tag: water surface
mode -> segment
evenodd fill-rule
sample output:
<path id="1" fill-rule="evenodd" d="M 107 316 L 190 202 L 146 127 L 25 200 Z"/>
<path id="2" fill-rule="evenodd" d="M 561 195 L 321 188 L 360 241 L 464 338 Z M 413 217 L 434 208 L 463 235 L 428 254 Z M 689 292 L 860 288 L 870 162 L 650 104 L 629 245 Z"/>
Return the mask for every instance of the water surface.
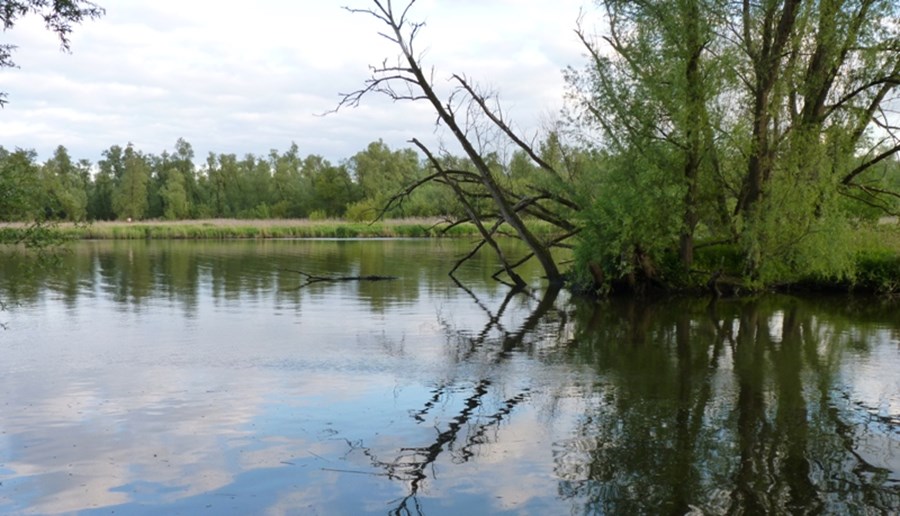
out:
<path id="1" fill-rule="evenodd" d="M 900 505 L 900 305 L 895 301 L 861 297 L 808 298 L 772 296 L 751 299 L 585 302 L 538 288 L 516 296 L 490 278 L 495 266 L 487 255 L 462 267 L 458 286 L 445 273 L 468 248 L 468 242 L 397 240 L 355 241 L 295 241 L 249 242 L 89 242 L 76 244 L 57 268 L 35 268 L 31 259 L 6 255 L 0 263 L 0 324 L 0 404 L 0 513 L 23 514 L 489 514 L 708 514 L 780 512 L 889 513 Z M 296 270 L 317 274 L 398 276 L 394 281 L 306 284 Z"/>

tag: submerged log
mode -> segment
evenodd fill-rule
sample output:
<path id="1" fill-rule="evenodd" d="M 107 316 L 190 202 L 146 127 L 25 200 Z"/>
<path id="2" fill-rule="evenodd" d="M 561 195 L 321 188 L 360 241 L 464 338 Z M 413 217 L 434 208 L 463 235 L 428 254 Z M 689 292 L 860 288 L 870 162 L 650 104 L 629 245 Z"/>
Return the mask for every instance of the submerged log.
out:
<path id="1" fill-rule="evenodd" d="M 324 282 L 336 282 L 359 281 L 378 281 L 395 280 L 399 278 L 395 276 L 373 275 L 347 276 L 318 276 L 303 271 L 290 269 L 281 269 L 285 271 L 297 273 L 306 278 L 306 282 L 300 285 L 299 288 L 315 283 Z"/>

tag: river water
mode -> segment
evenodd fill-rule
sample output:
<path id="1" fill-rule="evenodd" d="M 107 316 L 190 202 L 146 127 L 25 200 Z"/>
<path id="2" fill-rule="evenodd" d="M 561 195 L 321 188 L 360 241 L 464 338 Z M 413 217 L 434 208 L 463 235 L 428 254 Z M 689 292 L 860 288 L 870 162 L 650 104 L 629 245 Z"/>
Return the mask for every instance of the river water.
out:
<path id="1" fill-rule="evenodd" d="M 543 289 L 536 271 L 526 271 L 535 288 L 516 295 L 490 278 L 495 266 L 488 255 L 466 263 L 455 282 L 445 274 L 471 243 L 452 240 L 299 240 L 250 242 L 87 242 L 74 244 L 55 266 L 36 267 L 34 258 L 6 253 L 0 265 L 0 514 L 631 514 L 890 513 L 900 508 L 900 301 L 876 298 L 763 296 L 749 299 L 640 301 L 629 299 L 590 302 Z M 319 275 L 390 275 L 395 280 L 306 283 L 299 271 Z"/>

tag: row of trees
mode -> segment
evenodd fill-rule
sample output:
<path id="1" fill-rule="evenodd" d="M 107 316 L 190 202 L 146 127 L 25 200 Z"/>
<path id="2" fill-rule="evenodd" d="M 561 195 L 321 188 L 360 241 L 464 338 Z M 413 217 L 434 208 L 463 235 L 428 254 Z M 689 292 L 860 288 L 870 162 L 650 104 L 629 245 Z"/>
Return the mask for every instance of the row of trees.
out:
<path id="1" fill-rule="evenodd" d="M 130 144 L 124 147 L 113 145 L 102 153 L 103 158 L 94 164 L 85 159 L 74 160 L 64 146 L 58 146 L 51 158 L 40 164 L 33 150 L 9 151 L 0 146 L 0 188 L 9 193 L 0 200 L 0 220 L 13 221 L 41 219 L 66 221 L 225 218 L 348 218 L 354 220 L 372 220 L 380 216 L 399 217 L 454 217 L 463 209 L 451 194 L 434 183 L 406 194 L 406 187 L 427 177 L 427 166 L 413 149 L 392 150 L 380 139 L 337 165 L 314 153 L 303 157 L 295 143 L 285 153 L 273 150 L 266 156 L 209 153 L 203 165 L 196 167 L 193 147 L 183 139 L 178 139 L 173 150 L 156 155 L 142 152 Z M 522 155 L 514 154 L 506 161 L 495 154 L 487 158 L 492 168 L 508 183 L 527 183 L 532 172 Z M 447 155 L 443 161 L 447 166 L 464 167 L 466 159 Z"/>
<path id="2" fill-rule="evenodd" d="M 348 160 L 336 165 L 317 155 L 302 156 L 294 144 L 286 152 L 271 151 L 268 156 L 221 154 L 210 153 L 202 167 L 196 167 L 192 145 L 180 138 L 172 152 L 165 151 L 158 155 L 143 153 L 130 144 L 124 147 L 112 145 L 95 165 L 84 159 L 75 161 L 64 146 L 59 146 L 47 162 L 37 163 L 35 152 L 24 150 L 8 151 L 0 148 L 0 184 L 17 185 L 18 195 L 5 197 L 15 202 L 0 207 L 0 217 L 6 220 L 25 220 L 35 218 L 76 221 L 91 220 L 138 220 L 150 218 L 181 219 L 219 217 L 255 218 L 316 217 L 343 217 L 349 209 L 358 218 L 377 216 L 375 209 L 400 184 L 414 180 L 423 173 L 417 154 L 410 150 L 392 150 L 381 141 L 374 142 Z M 428 200 L 428 192 L 424 192 L 410 202 L 396 208 L 396 214 L 415 215 L 436 215 L 439 208 L 449 206 Z"/>

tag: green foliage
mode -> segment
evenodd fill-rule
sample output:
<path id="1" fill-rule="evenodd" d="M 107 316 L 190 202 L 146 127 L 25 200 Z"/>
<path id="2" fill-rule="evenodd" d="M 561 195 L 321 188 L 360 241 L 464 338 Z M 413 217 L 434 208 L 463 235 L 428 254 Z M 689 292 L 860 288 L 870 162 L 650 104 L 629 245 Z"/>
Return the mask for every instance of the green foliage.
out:
<path id="1" fill-rule="evenodd" d="M 900 199 L 900 167 L 896 158 L 900 141 L 886 128 L 894 124 L 883 109 L 897 87 L 900 26 L 880 22 L 900 16 L 900 4 L 887 0 L 864 2 L 773 2 L 733 4 L 703 0 L 627 2 L 605 0 L 607 30 L 600 45 L 589 35 L 579 31 L 592 60 L 584 71 L 568 71 L 576 132 L 601 135 L 591 144 L 607 153 L 584 184 L 589 196 L 577 258 L 579 279 L 586 283 L 597 280 L 588 268 L 600 265 L 607 282 L 632 274 L 638 268 L 669 285 L 691 285 L 717 268 L 706 252 L 694 252 L 698 241 L 727 242 L 729 273 L 756 287 L 816 279 L 836 283 L 853 282 L 861 265 L 857 225 L 897 210 Z"/>
<path id="2" fill-rule="evenodd" d="M 302 175 L 307 196 L 307 203 L 312 211 L 323 212 L 327 217 L 336 218 L 343 216 L 348 204 L 355 200 L 360 189 L 352 180 L 346 166 L 342 165 L 335 166 L 320 156 L 311 155 L 303 161 Z"/>
<path id="3" fill-rule="evenodd" d="M 89 163 L 81 163 L 79 168 L 73 163 L 65 147 L 59 145 L 51 159 L 46 162 L 42 168 L 42 181 L 45 191 L 44 207 L 47 218 L 74 221 L 81 221 L 86 218 L 88 200 L 86 184 L 89 179 Z"/>
<path id="4" fill-rule="evenodd" d="M 186 218 L 189 213 L 189 205 L 184 176 L 177 170 L 171 170 L 165 185 L 160 193 L 164 207 L 164 215 L 167 220 L 177 220 Z"/>
<path id="5" fill-rule="evenodd" d="M 845 214 L 836 209 L 834 205 L 823 200 L 823 192 L 806 184 L 793 180 L 791 175 L 780 175 L 769 194 L 763 199 L 744 229 L 738 242 L 746 252 L 744 273 L 752 279 L 767 284 L 792 282 L 809 275 L 844 280 L 852 276 L 856 251 L 853 233 Z M 793 184 L 779 184 L 786 180 Z"/>
<path id="6" fill-rule="evenodd" d="M 696 255 L 696 268 L 705 272 L 721 271 L 731 277 L 741 277 L 744 271 L 745 257 L 745 253 L 736 243 L 706 242 L 702 241 L 698 243 Z M 695 280 L 696 286 L 704 282 L 709 278 L 709 274 L 697 276 Z"/>
<path id="7" fill-rule="evenodd" d="M 144 216 L 148 207 L 148 198 L 149 166 L 145 157 L 139 152 L 134 150 L 130 143 L 124 151 L 122 173 L 121 177 L 112 195 L 112 207 L 117 217 L 122 220 L 141 220 Z"/>
<path id="8" fill-rule="evenodd" d="M 346 219 L 359 222 L 370 222 L 381 213 L 388 199 L 423 174 L 416 153 L 408 149 L 393 151 L 382 142 L 375 142 L 346 162 L 336 165 L 317 155 L 302 157 L 295 143 L 283 154 L 273 150 L 266 158 L 249 154 L 240 159 L 232 154 L 209 153 L 204 166 L 195 167 L 192 147 L 184 139 L 177 139 L 174 150 L 157 155 L 143 153 L 130 144 L 124 147 L 115 144 L 105 151 L 95 167 L 85 160 L 75 162 L 62 145 L 43 165 L 36 163 L 34 151 L 9 152 L 0 148 L 0 182 L 9 191 L 0 201 L 0 218 L 7 220 L 28 220 L 48 218 L 67 221 L 147 220 L 152 219 L 178 220 L 208 218 L 269 219 L 296 218 Z M 404 216 L 427 217 L 457 215 L 464 213 L 451 191 L 436 184 L 426 184 L 404 198 L 401 206 L 388 211 L 388 217 Z M 354 176 L 362 172 L 366 185 L 365 189 Z"/>
<path id="9" fill-rule="evenodd" d="M 104 239 L 137 240 L 142 239 L 241 239 L 272 238 L 369 238 L 396 237 L 471 237 L 477 233 L 474 226 L 465 224 L 457 226 L 445 233 L 433 220 L 392 220 L 373 223 L 364 222 L 360 223 L 335 221 L 331 219 L 317 220 L 304 219 L 295 221 L 236 221 L 220 220 L 200 222 L 183 221 L 177 222 L 145 222 L 129 224 L 115 223 L 100 223 L 46 229 L 57 238 Z M 20 235 L 20 229 L 0 227 L 0 235 L 15 237 Z"/>
<path id="10" fill-rule="evenodd" d="M 299 154 L 299 148 L 293 143 L 288 151 L 280 155 L 274 150 L 270 152 L 269 161 L 272 170 L 273 216 L 280 218 L 297 218 L 305 216 L 309 210 L 304 207 L 304 192 L 301 172 L 302 166 L 302 160 Z"/>
<path id="11" fill-rule="evenodd" d="M 239 212 L 238 213 L 236 218 L 241 219 L 269 219 L 273 218 L 272 211 L 268 204 L 262 203 L 251 209 L 246 209 Z"/>
<path id="12" fill-rule="evenodd" d="M 384 207 L 390 199 L 418 179 L 424 175 L 418 156 L 412 149 L 405 149 L 392 151 L 383 141 L 379 140 L 370 144 L 367 148 L 353 156 L 348 162 L 348 166 L 361 190 L 363 198 L 371 200 L 375 206 Z M 391 217 L 410 216 L 404 203 L 399 203 L 385 215 Z"/>
<path id="13" fill-rule="evenodd" d="M 36 156 L 33 151 L 18 150 L 10 152 L 0 146 L 0 221 L 21 221 L 35 218 L 39 216 L 40 206 L 40 193 L 39 168 L 34 161 Z"/>
<path id="14" fill-rule="evenodd" d="M 895 250 L 883 250 L 876 252 L 865 252 L 860 255 L 857 262 L 857 270 L 853 283 L 855 287 L 882 293 L 900 293 L 900 254 Z"/>
<path id="15" fill-rule="evenodd" d="M 674 248 L 677 244 L 679 232 L 679 213 L 670 207 L 678 205 L 683 195 L 680 183 L 656 163 L 648 159 L 650 154 L 617 157 L 605 160 L 602 172 L 597 171 L 594 185 L 599 195 L 588 204 L 588 208 L 581 213 L 583 230 L 580 235 L 579 260 L 583 263 L 598 263 L 609 278 L 620 277 L 634 272 L 635 264 L 633 257 L 636 250 L 659 257 L 664 250 Z"/>
<path id="16" fill-rule="evenodd" d="M 320 221 L 328 219 L 328 216 L 326 212 L 321 210 L 315 210 L 309 214 L 309 220 L 314 221 Z"/>
<path id="17" fill-rule="evenodd" d="M 379 211 L 372 200 L 367 199 L 354 203 L 348 207 L 345 214 L 345 218 L 350 221 L 358 222 L 373 221 L 377 216 Z"/>

